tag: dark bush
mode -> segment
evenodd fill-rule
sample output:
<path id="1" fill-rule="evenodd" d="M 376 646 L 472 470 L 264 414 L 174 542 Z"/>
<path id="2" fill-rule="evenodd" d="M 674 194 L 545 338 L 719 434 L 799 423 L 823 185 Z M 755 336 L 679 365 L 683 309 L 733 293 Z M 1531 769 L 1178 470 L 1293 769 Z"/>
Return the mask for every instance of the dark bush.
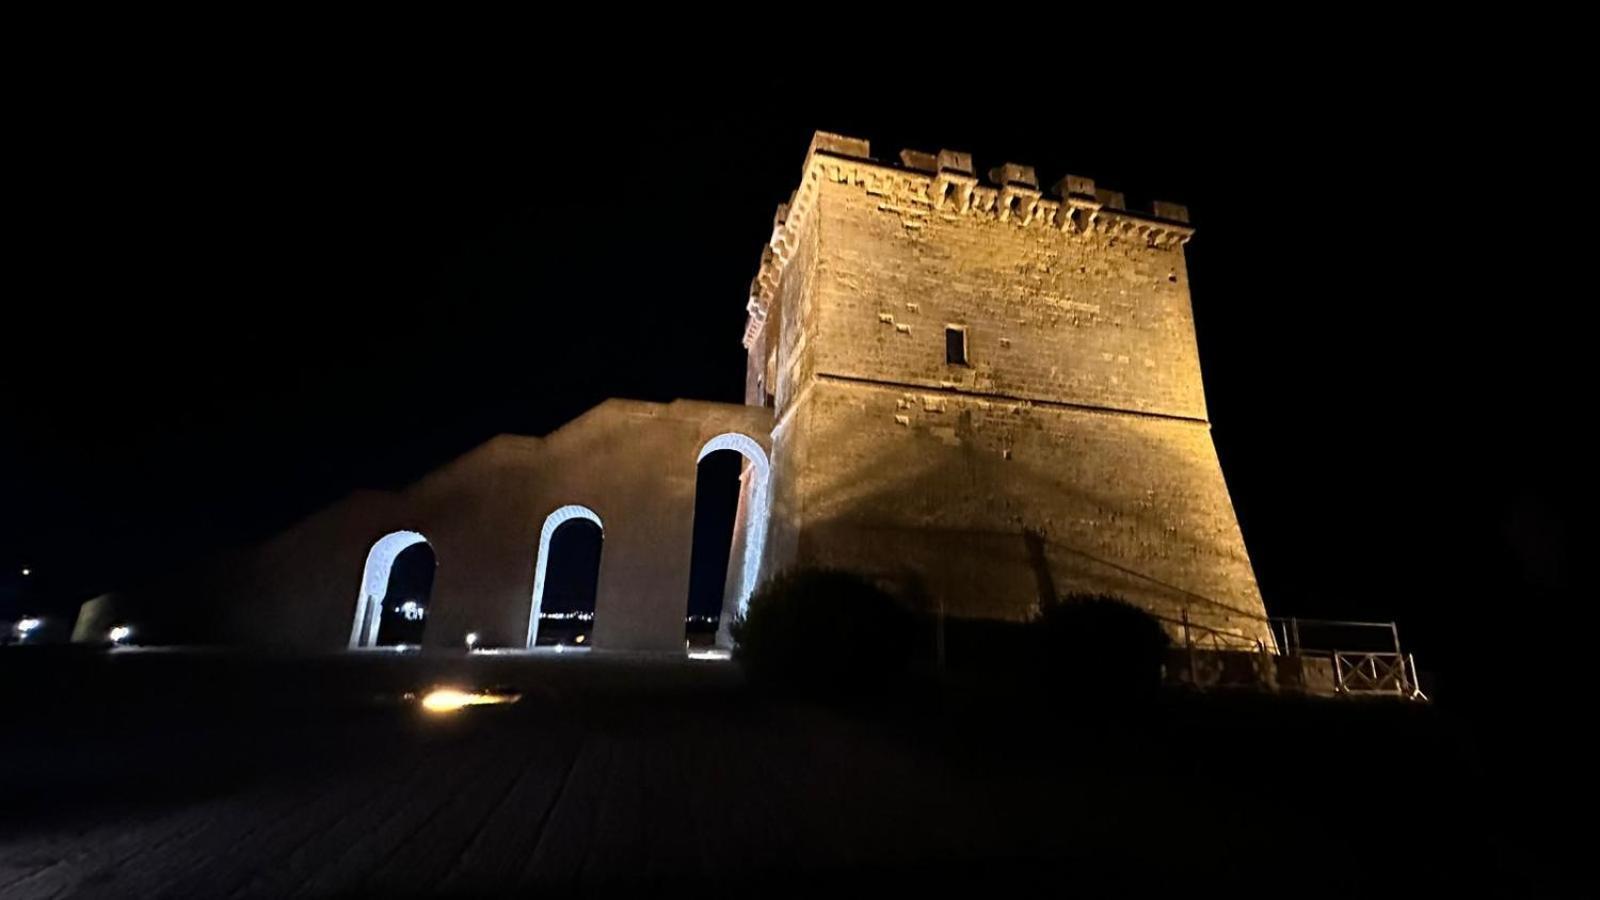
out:
<path id="1" fill-rule="evenodd" d="M 780 574 L 759 588 L 750 600 L 747 613 L 730 626 L 735 642 L 733 656 L 753 684 L 782 693 L 824 696 L 871 690 L 907 669 L 915 633 L 915 618 L 883 590 L 858 574 L 830 569 L 799 569 Z"/>
<path id="2" fill-rule="evenodd" d="M 1160 686 L 1169 639 L 1158 619 L 1118 597 L 1106 595 L 1069 595 L 1043 609 L 1035 624 L 1040 667 L 1053 688 L 1079 694 L 1123 696 L 1154 691 Z"/>

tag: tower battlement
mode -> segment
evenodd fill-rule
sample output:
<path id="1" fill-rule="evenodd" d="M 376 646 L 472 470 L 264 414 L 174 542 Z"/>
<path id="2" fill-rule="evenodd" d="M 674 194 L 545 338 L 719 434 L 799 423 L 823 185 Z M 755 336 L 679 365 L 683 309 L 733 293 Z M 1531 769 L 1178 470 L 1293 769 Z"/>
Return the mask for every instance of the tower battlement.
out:
<path id="1" fill-rule="evenodd" d="M 898 166 L 873 159 L 869 141 L 820 131 L 815 133 L 802 166 L 802 185 L 776 210 L 773 229 L 750 290 L 744 345 L 749 350 L 767 317 L 776 286 L 815 203 L 817 184 L 823 181 L 852 185 L 884 199 L 884 206 L 900 213 L 908 228 L 921 227 L 917 220 L 931 215 L 968 217 L 1093 239 L 1131 241 L 1159 250 L 1171 250 L 1187 243 L 1194 234 L 1185 205 L 1156 200 L 1148 212 L 1129 209 L 1124 193 L 1096 186 L 1094 179 L 1068 174 L 1053 183 L 1048 192 L 1041 190 L 1034 167 L 1008 162 L 987 171 L 987 181 L 978 177 L 970 154 L 946 149 L 933 153 L 908 149 L 900 151 Z"/>
<path id="2" fill-rule="evenodd" d="M 898 153 L 898 166 L 880 162 L 870 155 L 870 141 L 817 131 L 808 152 L 806 167 L 819 154 L 923 174 L 952 183 L 978 184 L 971 154 L 947 149 L 933 153 L 905 148 Z M 1134 218 L 1149 218 L 1174 224 L 1188 224 L 1187 208 L 1177 204 L 1157 200 L 1148 211 L 1129 208 L 1124 193 L 1097 187 L 1093 179 L 1068 173 L 1050 186 L 1051 199 L 1046 200 L 1047 206 L 1062 201 L 1075 208 L 1108 209 Z M 1034 167 L 1008 162 L 988 170 L 986 188 L 1013 189 L 1015 197 L 1025 198 L 1032 192 L 1037 200 L 1044 197 Z M 1075 228 L 1077 224 L 1062 220 L 1061 228 Z M 992 213 L 997 209 L 991 205 L 987 210 Z"/>

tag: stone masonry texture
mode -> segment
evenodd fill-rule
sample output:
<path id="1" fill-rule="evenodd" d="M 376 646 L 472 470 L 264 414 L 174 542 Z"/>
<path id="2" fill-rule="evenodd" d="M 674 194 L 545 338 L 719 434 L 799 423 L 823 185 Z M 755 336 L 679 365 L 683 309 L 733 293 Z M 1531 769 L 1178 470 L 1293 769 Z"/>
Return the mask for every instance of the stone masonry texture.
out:
<path id="1" fill-rule="evenodd" d="M 1191 233 L 1183 208 L 1159 203 L 1160 216 L 1123 211 L 1121 196 L 1071 176 L 1047 199 L 1026 167 L 1006 165 L 980 182 L 963 153 L 903 154 L 901 167 L 870 160 L 866 142 L 819 133 L 803 166 L 801 186 L 780 213 L 750 300 L 748 401 L 775 405 L 773 517 L 764 570 L 800 564 L 855 568 L 957 616 L 1017 620 L 1036 614 L 1043 593 L 1110 592 L 1140 604 L 1179 629 L 1181 620 L 1271 647 L 1271 634 L 1207 423 L 1183 249 Z M 946 362 L 946 331 L 964 332 L 966 363 Z"/>

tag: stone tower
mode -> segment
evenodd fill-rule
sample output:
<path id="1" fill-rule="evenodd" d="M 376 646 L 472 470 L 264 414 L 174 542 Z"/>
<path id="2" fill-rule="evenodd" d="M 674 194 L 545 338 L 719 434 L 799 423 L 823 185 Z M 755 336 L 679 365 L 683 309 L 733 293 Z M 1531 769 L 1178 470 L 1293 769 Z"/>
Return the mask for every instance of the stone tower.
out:
<path id="1" fill-rule="evenodd" d="M 1272 646 L 1264 609 L 1208 428 L 1183 249 L 1192 233 L 1184 207 L 1158 202 L 1150 213 L 1128 211 L 1122 195 L 1069 175 L 1046 194 L 1030 167 L 1006 164 L 979 178 L 967 153 L 902 151 L 898 166 L 872 159 L 867 141 L 818 132 L 805 158 L 800 186 L 779 210 L 749 301 L 747 403 L 775 408 L 769 528 L 760 567 L 768 573 L 796 564 L 841 566 L 863 572 L 939 605 L 950 617 L 1029 618 L 1044 598 L 1075 592 L 1108 592 L 1130 599 L 1175 624 L 1182 620 Z"/>

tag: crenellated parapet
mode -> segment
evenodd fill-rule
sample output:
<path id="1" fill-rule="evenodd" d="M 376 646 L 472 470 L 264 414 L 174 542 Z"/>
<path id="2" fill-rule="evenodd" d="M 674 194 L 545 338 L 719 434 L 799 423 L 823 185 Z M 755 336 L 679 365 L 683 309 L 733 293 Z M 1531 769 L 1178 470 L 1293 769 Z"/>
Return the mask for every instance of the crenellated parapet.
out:
<path id="1" fill-rule="evenodd" d="M 786 266 L 806 229 L 822 183 L 849 184 L 879 198 L 879 210 L 899 216 L 904 227 L 912 231 L 925 227 L 934 217 L 947 220 L 970 218 L 1063 235 L 1063 239 L 1133 241 L 1158 251 L 1176 251 L 1194 235 L 1185 206 L 1157 201 L 1149 212 L 1129 210 L 1123 193 L 1097 187 L 1093 179 L 1069 174 L 1056 182 L 1048 193 L 1041 188 L 1034 168 L 1010 162 L 992 169 L 980 180 L 970 154 L 945 149 L 935 153 L 903 149 L 895 166 L 871 158 L 869 141 L 818 131 L 814 136 L 803 166 L 801 184 L 787 203 L 780 205 L 748 299 L 744 346 L 750 348 L 763 328 Z"/>

